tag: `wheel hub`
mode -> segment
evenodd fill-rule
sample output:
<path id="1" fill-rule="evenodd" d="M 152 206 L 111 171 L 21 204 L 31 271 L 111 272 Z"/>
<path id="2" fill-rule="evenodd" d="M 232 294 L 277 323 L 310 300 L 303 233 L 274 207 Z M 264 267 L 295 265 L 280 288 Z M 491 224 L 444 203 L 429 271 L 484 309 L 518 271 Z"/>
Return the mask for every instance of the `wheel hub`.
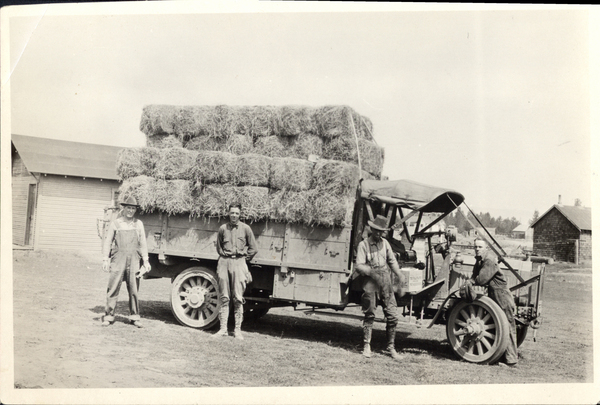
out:
<path id="1" fill-rule="evenodd" d="M 478 320 L 467 320 L 467 325 L 465 329 L 465 334 L 469 336 L 471 338 L 477 338 L 477 339 L 481 338 L 481 336 L 484 330 L 482 323 Z"/>
<path id="2" fill-rule="evenodd" d="M 185 291 L 188 293 L 186 300 L 189 306 L 193 308 L 199 308 L 204 304 L 205 300 L 205 296 L 207 293 L 207 289 L 197 286 Z"/>

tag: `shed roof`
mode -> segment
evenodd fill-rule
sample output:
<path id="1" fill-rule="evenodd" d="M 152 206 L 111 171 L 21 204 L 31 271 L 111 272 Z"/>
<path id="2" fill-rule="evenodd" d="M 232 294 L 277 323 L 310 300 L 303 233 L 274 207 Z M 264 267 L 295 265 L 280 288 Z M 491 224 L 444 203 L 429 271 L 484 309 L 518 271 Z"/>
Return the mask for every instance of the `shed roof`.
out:
<path id="1" fill-rule="evenodd" d="M 124 148 L 122 147 L 58 140 L 53 139 L 27 136 L 12 134 L 12 143 L 18 152 L 29 172 L 72 176 L 119 180 L 116 170 L 117 153 Z"/>
<path id="2" fill-rule="evenodd" d="M 567 206 L 556 204 L 552 207 L 536 220 L 531 226 L 532 228 L 553 209 L 557 209 L 560 213 L 576 227 L 581 231 L 584 230 L 592 230 L 591 208 L 587 207 L 575 206 Z"/>

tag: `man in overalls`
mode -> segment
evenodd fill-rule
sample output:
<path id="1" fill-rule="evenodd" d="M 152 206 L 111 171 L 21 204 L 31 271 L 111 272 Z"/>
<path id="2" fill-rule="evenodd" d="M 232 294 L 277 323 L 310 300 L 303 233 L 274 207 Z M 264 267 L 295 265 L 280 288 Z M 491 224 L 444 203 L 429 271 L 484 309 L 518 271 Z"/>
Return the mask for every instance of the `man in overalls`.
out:
<path id="1" fill-rule="evenodd" d="M 107 293 L 107 300 L 102 325 L 107 327 L 115 321 L 115 310 L 122 282 L 126 281 L 129 294 L 130 323 L 139 328 L 144 327 L 140 321 L 138 295 L 139 278 L 151 269 L 148 259 L 148 251 L 143 223 L 134 216 L 139 206 L 134 197 L 128 197 L 125 201 L 121 202 L 122 212 L 120 216 L 110 223 L 103 245 L 103 271 L 110 272 Z M 140 257 L 144 263 L 144 269 L 140 269 Z"/>
<path id="2" fill-rule="evenodd" d="M 358 244 L 355 268 L 358 274 L 364 276 L 363 289 L 363 294 L 361 299 L 362 309 L 365 315 L 363 324 L 364 340 L 363 356 L 372 357 L 370 344 L 377 303 L 381 302 L 386 321 L 386 332 L 388 341 L 387 350 L 396 361 L 403 358 L 395 350 L 396 325 L 398 321 L 396 300 L 394 294 L 390 269 L 402 280 L 400 269 L 389 242 L 382 235 L 389 230 L 386 217 L 379 215 L 372 221 L 367 222 L 372 231 L 371 235 Z"/>
<path id="3" fill-rule="evenodd" d="M 487 241 L 479 238 L 475 240 L 475 255 L 476 260 L 471 278 L 467 283 L 468 284 L 487 287 L 488 296 L 500 307 L 505 314 L 510 324 L 510 330 L 509 334 L 510 340 L 505 353 L 505 357 L 506 365 L 513 367 L 517 365 L 518 360 L 518 356 L 516 336 L 516 323 L 514 318 L 515 306 L 514 298 L 508 286 L 507 279 L 498 266 L 498 258 L 488 247 Z"/>

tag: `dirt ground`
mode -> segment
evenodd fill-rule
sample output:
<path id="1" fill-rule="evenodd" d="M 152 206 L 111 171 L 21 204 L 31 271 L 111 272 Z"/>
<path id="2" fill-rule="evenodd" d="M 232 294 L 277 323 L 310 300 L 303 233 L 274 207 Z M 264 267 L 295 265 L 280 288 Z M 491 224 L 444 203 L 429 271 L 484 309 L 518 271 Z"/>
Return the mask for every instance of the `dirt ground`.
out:
<path id="1" fill-rule="evenodd" d="M 373 339 L 374 356 L 369 360 L 360 355 L 362 334 L 359 309 L 349 308 L 336 317 L 284 308 L 273 309 L 258 322 L 244 322 L 245 340 L 239 341 L 232 338 L 210 339 L 212 331 L 202 331 L 179 325 L 171 313 L 169 302 L 170 279 L 143 280 L 140 292 L 141 310 L 146 328 L 138 329 L 126 323 L 128 310 L 126 286 L 122 288 L 117 310 L 120 316 L 111 327 L 101 327 L 108 274 L 102 271 L 99 257 L 68 252 L 14 251 L 13 269 L 14 313 L 14 384 L 16 388 L 136 388 L 159 387 L 272 387 L 390 385 L 587 383 L 593 381 L 592 342 L 592 285 L 591 268 L 567 272 L 550 270 L 546 282 L 543 305 L 544 322 L 533 342 L 532 329 L 520 349 L 521 358 L 517 370 L 497 365 L 475 365 L 456 359 L 446 341 L 445 327 L 419 328 L 412 324 L 400 324 L 396 345 L 407 357 L 399 364 L 382 353 L 385 346 L 385 325 L 378 321 Z"/>

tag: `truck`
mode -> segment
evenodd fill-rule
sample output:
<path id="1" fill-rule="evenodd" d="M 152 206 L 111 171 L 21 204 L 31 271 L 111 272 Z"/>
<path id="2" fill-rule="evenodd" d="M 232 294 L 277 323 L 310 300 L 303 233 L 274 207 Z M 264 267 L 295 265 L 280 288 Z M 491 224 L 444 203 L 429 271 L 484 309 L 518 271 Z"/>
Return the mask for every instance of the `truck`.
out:
<path id="1" fill-rule="evenodd" d="M 385 237 L 390 243 L 401 267 L 403 279 L 393 276 L 396 299 L 406 320 L 430 328 L 435 324 L 445 324 L 449 344 L 456 356 L 468 362 L 488 364 L 498 361 L 506 349 L 509 339 L 509 322 L 499 307 L 480 287 L 473 301 L 461 297 L 460 288 L 471 274 L 475 258 L 451 247 L 456 238 L 456 229 L 444 229 L 443 219 L 465 204 L 463 195 L 453 190 L 430 186 L 408 180 L 362 180 L 357 187 L 351 224 L 347 226 L 320 227 L 294 223 L 266 221 L 249 223 L 256 237 L 258 253 L 249 263 L 252 280 L 245 290 L 245 318 L 257 319 L 267 314 L 270 308 L 287 306 L 339 311 L 360 303 L 362 292 L 362 277 L 355 272 L 354 265 L 357 246 L 369 233 L 368 222 L 378 215 L 386 216 L 390 230 Z M 154 212 L 139 214 L 145 228 L 151 269 L 143 278 L 171 278 L 170 305 L 174 316 L 181 325 L 204 330 L 212 328 L 218 323 L 220 301 L 216 271 L 218 257 L 216 247 L 218 229 L 228 218 L 195 217 Z M 518 344 L 523 343 L 529 328 L 536 329 L 541 325 L 542 297 L 545 268 L 550 259 L 532 257 L 525 261 L 511 261 L 493 236 L 486 232 L 483 236 L 498 255 L 500 266 L 508 276 L 515 301 Z M 106 225 L 118 214 L 119 206 L 106 207 L 100 227 L 101 238 Z"/>

